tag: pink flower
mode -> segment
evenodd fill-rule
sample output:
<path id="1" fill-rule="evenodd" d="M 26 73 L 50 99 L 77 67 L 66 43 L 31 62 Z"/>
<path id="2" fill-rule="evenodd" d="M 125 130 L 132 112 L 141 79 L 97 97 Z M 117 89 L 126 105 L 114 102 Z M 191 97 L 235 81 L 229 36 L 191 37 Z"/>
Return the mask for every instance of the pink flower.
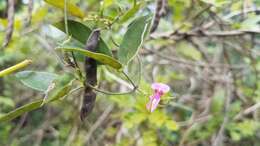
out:
<path id="1" fill-rule="evenodd" d="M 151 86 L 154 91 L 153 95 L 152 95 L 148 98 L 150 98 L 150 100 L 146 106 L 147 109 L 151 112 L 153 112 L 156 108 L 158 105 L 158 104 L 160 101 L 161 96 L 162 96 L 170 90 L 170 87 L 168 85 L 161 83 L 153 83 L 152 86 Z"/>

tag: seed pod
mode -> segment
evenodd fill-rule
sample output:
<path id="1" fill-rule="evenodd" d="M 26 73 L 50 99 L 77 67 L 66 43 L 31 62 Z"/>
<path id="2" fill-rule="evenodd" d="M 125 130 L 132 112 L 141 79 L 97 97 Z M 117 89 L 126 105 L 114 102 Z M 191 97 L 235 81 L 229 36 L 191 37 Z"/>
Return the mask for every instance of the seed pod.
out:
<path id="1" fill-rule="evenodd" d="M 80 117 L 82 121 L 83 121 L 85 117 L 87 117 L 92 110 L 94 106 L 96 98 L 96 93 L 94 92 L 93 91 L 90 87 L 85 87 L 84 95 L 83 100 L 83 104 L 81 108 Z"/>
<path id="2" fill-rule="evenodd" d="M 81 109 L 80 116 L 81 120 L 83 121 L 85 117 L 89 116 L 88 115 L 92 110 L 94 106 L 96 97 L 96 93 L 92 90 L 92 88 L 87 85 L 95 86 L 97 83 L 97 61 L 91 58 L 87 57 L 85 59 L 85 78 L 86 76 L 84 95 L 83 100 L 83 104 Z M 94 30 L 87 41 L 85 50 L 96 52 L 96 47 L 97 49 L 100 34 L 100 30 L 96 29 L 97 30 Z"/>

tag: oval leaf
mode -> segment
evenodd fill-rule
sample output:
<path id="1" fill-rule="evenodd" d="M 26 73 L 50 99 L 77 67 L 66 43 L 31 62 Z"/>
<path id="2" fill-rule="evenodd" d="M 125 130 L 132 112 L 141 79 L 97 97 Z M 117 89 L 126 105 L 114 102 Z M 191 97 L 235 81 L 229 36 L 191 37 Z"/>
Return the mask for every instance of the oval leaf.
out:
<path id="1" fill-rule="evenodd" d="M 72 15 L 80 18 L 84 18 L 84 14 L 82 10 L 80 8 L 73 4 L 69 2 L 67 2 L 67 12 L 68 12 Z M 65 5 L 64 4 L 64 0 L 44 0 L 45 2 L 51 5 L 61 9 L 64 10 Z"/>
<path id="2" fill-rule="evenodd" d="M 36 90 L 45 92 L 53 81 L 58 77 L 56 74 L 45 72 L 27 71 L 23 71 L 21 72 L 17 72 L 15 76 L 25 85 L 31 88 Z"/>
<path id="3" fill-rule="evenodd" d="M 118 52 L 118 56 L 119 60 L 122 64 L 127 65 L 129 61 L 131 61 L 133 58 L 137 53 L 139 48 L 140 48 L 145 37 L 145 33 L 148 27 L 149 23 L 149 22 L 151 19 L 151 17 L 149 16 L 143 16 L 134 20 L 128 27 L 128 29 L 124 36 L 121 44 L 120 45 Z"/>
<path id="4" fill-rule="evenodd" d="M 84 45 L 85 45 L 87 40 L 89 37 L 92 31 L 90 28 L 83 24 L 79 22 L 71 20 L 68 20 L 68 32 L 72 37 L 80 42 Z M 105 43 L 102 38 L 101 38 L 98 44 L 97 51 L 99 53 L 105 54 L 109 56 L 112 56 L 112 52 L 111 51 Z M 65 25 L 63 21 L 61 21 L 52 25 L 54 26 L 65 33 Z"/>
<path id="5" fill-rule="evenodd" d="M 61 49 L 65 51 L 72 51 L 80 53 L 86 56 L 96 60 L 97 61 L 101 63 L 106 64 L 116 69 L 121 69 L 122 67 L 122 65 L 115 59 L 110 56 L 108 56 L 104 54 L 92 52 L 84 49 L 78 48 L 74 48 L 65 47 L 61 48 L 57 48 L 57 49 Z"/>
<path id="6" fill-rule="evenodd" d="M 10 121 L 11 120 L 27 112 L 29 112 L 38 108 L 40 108 L 43 101 L 43 99 L 42 99 L 35 101 L 27 104 L 16 109 L 8 113 L 1 116 L 0 117 L 0 122 Z M 72 84 L 70 82 L 69 84 L 63 87 L 53 96 L 46 102 L 49 103 L 59 99 L 63 97 L 69 93 L 71 89 Z"/>

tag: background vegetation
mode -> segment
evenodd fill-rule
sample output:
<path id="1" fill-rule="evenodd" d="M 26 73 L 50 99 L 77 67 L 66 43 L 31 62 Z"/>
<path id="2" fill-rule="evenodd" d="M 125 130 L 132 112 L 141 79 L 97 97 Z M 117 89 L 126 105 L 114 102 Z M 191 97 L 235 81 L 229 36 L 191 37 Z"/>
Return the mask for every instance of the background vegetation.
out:
<path id="1" fill-rule="evenodd" d="M 94 146 L 174 146 L 260 146 L 260 82 L 259 78 L 260 64 L 260 0 L 254 0 L 107 0 L 99 1 L 91 0 L 0 0 L 0 40 L 1 44 L 0 53 L 0 146 L 81 146 L 85 145 Z M 152 114 L 145 107 L 152 93 L 151 84 L 155 82 L 161 82 L 169 85 L 171 89 L 167 95 L 163 96 L 159 106 Z M 88 45 L 96 42 L 92 30 L 100 30 L 100 37 L 96 53 L 86 51 Z M 98 60 L 97 74 L 91 75 L 85 72 L 94 71 L 95 65 L 87 69 L 88 63 L 84 59 L 94 60 L 94 65 Z M 86 87 L 91 91 L 91 100 L 87 96 Z M 93 81 L 97 76 L 97 86 Z M 3 70 L 13 66 L 10 70 Z M 97 94 L 96 101 L 93 94 Z"/>

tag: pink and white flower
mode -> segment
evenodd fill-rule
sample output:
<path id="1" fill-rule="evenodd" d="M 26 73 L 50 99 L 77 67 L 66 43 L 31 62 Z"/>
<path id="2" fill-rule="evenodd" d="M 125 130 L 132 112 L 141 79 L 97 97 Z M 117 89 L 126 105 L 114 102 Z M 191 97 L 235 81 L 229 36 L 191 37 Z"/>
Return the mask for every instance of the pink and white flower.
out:
<path id="1" fill-rule="evenodd" d="M 161 97 L 162 96 L 168 92 L 169 92 L 170 88 L 168 85 L 161 83 L 153 83 L 152 86 L 151 86 L 154 91 L 153 95 L 152 95 L 148 98 L 150 98 L 150 100 L 146 106 L 147 109 L 151 112 L 153 112 L 156 108 L 158 105 L 160 101 Z"/>

